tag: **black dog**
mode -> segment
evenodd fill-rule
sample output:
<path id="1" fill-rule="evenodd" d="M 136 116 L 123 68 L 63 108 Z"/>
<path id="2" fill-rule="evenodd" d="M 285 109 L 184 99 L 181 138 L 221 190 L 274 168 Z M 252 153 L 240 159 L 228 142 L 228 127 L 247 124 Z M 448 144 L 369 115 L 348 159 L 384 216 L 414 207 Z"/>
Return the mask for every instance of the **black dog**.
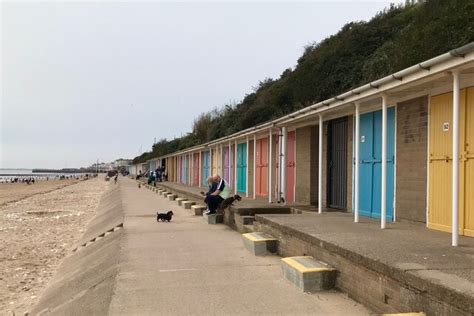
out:
<path id="1" fill-rule="evenodd" d="M 171 211 L 166 212 L 168 213 L 158 213 L 157 211 L 157 222 L 161 221 L 160 220 L 164 222 L 166 221 L 170 222 L 174 213 Z"/>
<path id="2" fill-rule="evenodd" d="M 235 195 L 233 196 L 228 198 L 222 201 L 219 207 L 219 209 L 223 210 L 227 208 L 228 207 L 233 205 L 234 201 L 241 201 L 241 197 L 239 195 Z"/>

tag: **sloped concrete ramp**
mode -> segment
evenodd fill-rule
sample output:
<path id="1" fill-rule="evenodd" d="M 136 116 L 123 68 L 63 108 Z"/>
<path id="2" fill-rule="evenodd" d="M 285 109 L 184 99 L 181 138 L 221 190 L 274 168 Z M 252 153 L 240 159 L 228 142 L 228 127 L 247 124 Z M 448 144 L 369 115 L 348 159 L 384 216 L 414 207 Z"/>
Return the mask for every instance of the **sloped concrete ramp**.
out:
<path id="1" fill-rule="evenodd" d="M 96 217 L 92 220 L 83 236 L 77 245 L 77 250 L 71 253 L 62 263 L 56 274 L 41 297 L 39 302 L 32 311 L 31 315 L 106 315 L 112 298 L 115 281 L 118 271 L 120 243 L 123 236 L 123 229 L 118 229 L 123 221 L 123 212 L 120 191 L 118 186 L 104 193 L 99 204 Z"/>

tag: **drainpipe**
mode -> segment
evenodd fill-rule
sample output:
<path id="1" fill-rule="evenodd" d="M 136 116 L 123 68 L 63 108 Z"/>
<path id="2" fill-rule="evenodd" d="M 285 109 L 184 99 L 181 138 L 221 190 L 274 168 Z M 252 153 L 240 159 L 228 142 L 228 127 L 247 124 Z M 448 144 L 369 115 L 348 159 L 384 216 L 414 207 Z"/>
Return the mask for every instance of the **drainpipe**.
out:
<path id="1" fill-rule="evenodd" d="M 280 192 L 281 197 L 281 201 L 286 204 L 286 167 L 287 161 L 286 157 L 287 153 L 286 154 L 287 148 L 287 132 L 286 127 L 282 127 L 282 143 L 281 150 L 282 148 L 281 155 L 281 185 L 281 194 Z"/>
<path id="2" fill-rule="evenodd" d="M 322 153 L 323 149 L 323 118 L 321 113 L 319 116 L 319 133 L 318 138 L 319 136 L 318 153 L 318 213 L 321 214 L 322 212 L 322 157 L 323 157 Z"/>
<path id="3" fill-rule="evenodd" d="M 269 153 L 268 155 L 269 159 L 268 178 L 268 193 L 269 203 L 272 203 L 272 167 L 273 157 L 272 152 L 273 148 L 272 141 L 273 141 L 272 134 L 272 129 L 270 129 L 269 132 Z"/>
<path id="4" fill-rule="evenodd" d="M 247 173 L 246 180 L 246 196 L 248 199 L 249 195 L 249 176 L 248 178 L 249 171 L 248 173 L 249 168 L 248 164 L 249 160 L 249 139 L 247 135 L 246 137 L 246 161 L 247 165 L 246 172 Z"/>
<path id="5" fill-rule="evenodd" d="M 253 143 L 254 147 L 253 145 L 253 199 L 256 199 L 256 163 L 257 165 L 256 158 L 256 134 L 254 134 Z"/>
<path id="6" fill-rule="evenodd" d="M 357 223 L 359 222 L 359 177 L 360 155 L 360 105 L 357 101 L 355 104 L 355 135 L 354 139 L 355 143 L 355 159 L 354 192 L 354 222 Z"/>
<path id="7" fill-rule="evenodd" d="M 459 133 L 459 127 L 460 119 L 459 121 L 460 101 L 460 88 L 459 71 L 452 71 L 453 79 L 453 150 L 452 157 L 453 161 L 452 172 L 452 246 L 458 246 L 459 215 Z"/>
<path id="8" fill-rule="evenodd" d="M 381 229 L 386 229 L 386 192 L 387 188 L 386 184 L 387 180 L 387 95 L 382 93 L 382 155 L 381 160 L 382 158 L 381 166 L 382 170 L 381 171 Z"/>

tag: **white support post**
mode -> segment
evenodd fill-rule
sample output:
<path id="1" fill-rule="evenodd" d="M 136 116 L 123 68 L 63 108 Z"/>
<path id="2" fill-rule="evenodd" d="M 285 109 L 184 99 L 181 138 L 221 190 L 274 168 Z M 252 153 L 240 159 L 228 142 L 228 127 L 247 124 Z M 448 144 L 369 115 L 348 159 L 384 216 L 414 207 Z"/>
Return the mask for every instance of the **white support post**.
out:
<path id="1" fill-rule="evenodd" d="M 189 158 L 191 158 L 191 154 L 188 153 L 187 157 L 188 159 L 188 185 L 192 185 L 192 159 Z"/>
<path id="2" fill-rule="evenodd" d="M 213 167 L 213 151 L 211 146 L 210 151 L 209 160 L 210 176 L 214 176 Z"/>
<path id="3" fill-rule="evenodd" d="M 226 180 L 228 180 L 230 185 L 232 185 L 232 181 L 230 181 L 230 179 L 232 176 L 232 156 L 231 143 L 229 140 L 228 147 L 228 159 L 229 179 Z"/>
<path id="4" fill-rule="evenodd" d="M 268 195 L 269 203 L 272 203 L 272 173 L 273 163 L 272 165 L 273 159 L 272 152 L 273 148 L 272 143 L 273 139 L 272 138 L 272 129 L 270 129 L 269 132 L 269 147 L 268 160 L 269 164 L 268 171 Z"/>
<path id="5" fill-rule="evenodd" d="M 282 179 L 281 181 L 282 174 L 281 170 L 282 162 L 282 150 L 283 136 L 283 132 L 281 127 L 278 132 L 278 164 L 277 183 L 277 188 L 276 188 L 278 204 L 279 203 L 281 202 L 281 187 Z"/>
<path id="6" fill-rule="evenodd" d="M 360 155 L 360 104 L 355 102 L 355 135 L 354 139 L 355 145 L 355 159 L 354 190 L 354 222 L 357 223 L 359 222 L 359 177 Z"/>
<path id="7" fill-rule="evenodd" d="M 221 143 L 220 145 L 220 171 L 219 171 L 222 178 L 224 178 L 224 164 L 225 164 L 224 162 L 223 147 Z"/>
<path id="8" fill-rule="evenodd" d="M 322 182 L 323 184 L 322 177 L 322 162 L 323 154 L 322 156 L 323 148 L 323 118 L 321 113 L 319 116 L 319 133 L 318 138 L 319 136 L 318 153 L 318 213 L 321 214 L 322 212 Z"/>
<path id="9" fill-rule="evenodd" d="M 381 160 L 382 158 L 381 167 L 381 225 L 381 229 L 386 229 L 386 195 L 387 185 L 386 187 L 387 179 L 387 95 L 382 93 L 382 151 Z"/>
<path id="10" fill-rule="evenodd" d="M 452 157 L 453 161 L 452 172 L 452 246 L 458 246 L 459 242 L 459 195 L 459 140 L 460 106 L 460 84 L 459 75 L 458 71 L 452 71 L 453 77 L 453 148 Z"/>
<path id="11" fill-rule="evenodd" d="M 283 137 L 282 138 L 282 157 L 281 162 L 282 160 L 281 167 L 281 197 L 283 198 L 285 205 L 286 203 L 286 178 L 287 150 L 287 131 L 286 127 L 283 127 L 282 130 Z"/>
<path id="12" fill-rule="evenodd" d="M 234 162 L 235 160 L 234 167 L 234 184 L 235 182 L 234 191 L 236 195 L 237 193 L 237 187 L 238 183 L 237 178 L 237 166 L 238 162 L 237 153 L 237 140 L 235 140 L 234 147 Z"/>
<path id="13" fill-rule="evenodd" d="M 177 156 L 177 179 L 178 179 L 177 183 L 181 183 L 181 175 L 180 177 L 181 169 L 180 156 Z"/>
<path id="14" fill-rule="evenodd" d="M 199 151 L 199 157 L 198 174 L 198 185 L 196 186 L 201 187 L 202 185 L 202 170 L 201 172 L 202 168 L 202 151 Z"/>
<path id="15" fill-rule="evenodd" d="M 247 166 L 246 170 L 247 174 L 246 179 L 246 197 L 249 197 L 249 162 L 249 139 L 247 135 L 246 138 L 246 160 Z"/>
<path id="16" fill-rule="evenodd" d="M 253 143 L 253 199 L 256 199 L 256 167 L 257 163 L 256 158 L 257 157 L 256 152 L 256 134 L 254 134 Z"/>

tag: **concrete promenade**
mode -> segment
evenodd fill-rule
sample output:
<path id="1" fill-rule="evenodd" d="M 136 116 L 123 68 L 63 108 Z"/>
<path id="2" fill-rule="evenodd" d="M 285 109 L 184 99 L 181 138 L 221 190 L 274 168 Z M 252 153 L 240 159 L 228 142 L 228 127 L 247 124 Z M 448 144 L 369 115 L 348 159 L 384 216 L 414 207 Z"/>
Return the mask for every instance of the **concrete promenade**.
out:
<path id="1" fill-rule="evenodd" d="M 124 217 L 124 225 L 119 257 L 118 271 L 109 310 L 109 315 L 184 315 L 188 314 L 204 315 L 243 315 L 256 314 L 289 315 L 366 315 L 371 312 L 339 292 L 329 292 L 317 294 L 305 294 L 282 278 L 279 256 L 255 257 L 244 248 L 240 234 L 224 225 L 208 225 L 202 218 L 192 215 L 190 210 L 185 209 L 155 193 L 144 188 L 139 189 L 135 181 L 121 178 L 120 187 Z M 171 223 L 156 223 L 155 214 L 157 210 L 164 211 L 172 210 L 175 214 Z"/>
<path id="2" fill-rule="evenodd" d="M 387 229 L 381 231 L 379 220 L 361 217 L 359 224 L 354 224 L 352 214 L 341 212 L 325 212 L 321 215 L 311 211 L 311 207 L 287 206 L 292 214 L 275 214 L 286 206 L 261 205 L 260 201 L 246 199 L 231 208 L 228 219 L 225 215 L 224 222 L 233 229 L 266 232 L 279 240 L 278 255 L 284 256 L 310 255 L 330 264 L 338 270 L 336 287 L 378 313 L 408 311 L 423 311 L 430 315 L 472 315 L 474 311 L 474 239 L 460 236 L 460 247 L 450 247 L 450 234 L 428 229 L 422 224 L 405 221 L 388 224 Z M 179 195 L 195 199 L 197 188 L 166 182 L 159 185 L 170 189 Z M 255 215 L 251 227 L 244 227 L 234 224 L 240 222 L 241 215 Z M 266 212 L 270 206 L 275 209 Z"/>

